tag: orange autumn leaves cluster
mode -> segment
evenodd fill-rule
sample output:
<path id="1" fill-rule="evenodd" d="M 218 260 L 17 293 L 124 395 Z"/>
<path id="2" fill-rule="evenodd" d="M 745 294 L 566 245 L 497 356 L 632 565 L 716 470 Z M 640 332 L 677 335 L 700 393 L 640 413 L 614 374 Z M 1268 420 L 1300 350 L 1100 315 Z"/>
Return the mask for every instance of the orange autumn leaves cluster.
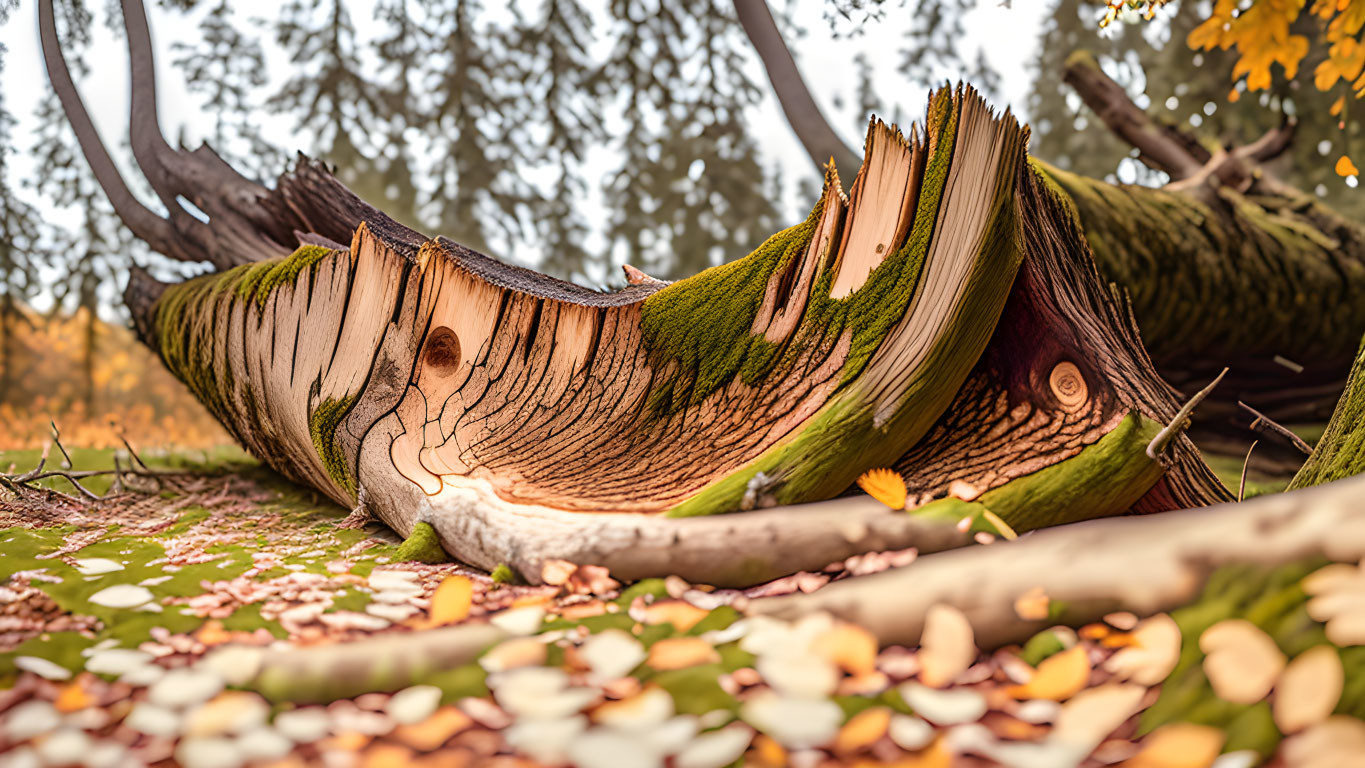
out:
<path id="1" fill-rule="evenodd" d="M 1313 70 L 1313 83 L 1318 90 L 1325 92 L 1337 87 L 1348 89 L 1357 98 L 1365 98 L 1365 44 L 1360 37 L 1365 24 L 1365 0 L 1311 0 L 1243 0 L 1215 0 L 1209 16 L 1190 33 L 1186 42 L 1194 50 L 1233 49 L 1238 55 L 1232 74 L 1233 81 L 1243 80 L 1247 91 L 1268 90 L 1274 79 L 1273 65 L 1278 64 L 1285 78 L 1294 80 L 1314 41 L 1302 34 L 1295 34 L 1290 30 L 1304 12 L 1321 22 L 1320 44 L 1327 46 L 1327 55 Z M 1100 26 L 1108 25 L 1125 8 L 1142 8 L 1149 20 L 1157 6 L 1164 5 L 1170 0 L 1108 0 L 1108 10 Z M 1348 156 L 1342 155 L 1334 166 L 1336 173 L 1342 177 L 1358 175 L 1359 171 Z M 1344 119 L 1347 94 L 1343 93 L 1330 108 L 1332 116 Z M 1239 91 L 1235 88 L 1227 95 L 1230 101 L 1238 101 Z"/>
<path id="2" fill-rule="evenodd" d="M 120 430 L 139 451 L 170 447 L 201 449 L 230 444 L 232 439 L 147 348 L 137 341 L 130 330 L 95 318 L 92 326 L 86 314 L 52 316 L 23 309 L 22 316 L 9 323 L 6 353 L 0 360 L 0 379 L 6 384 L 0 392 L 0 450 L 38 449 L 50 436 L 49 420 L 54 420 L 61 430 L 63 444 L 73 448 L 108 448 L 121 446 Z M 93 338 L 94 346 L 87 368 L 86 339 Z"/>

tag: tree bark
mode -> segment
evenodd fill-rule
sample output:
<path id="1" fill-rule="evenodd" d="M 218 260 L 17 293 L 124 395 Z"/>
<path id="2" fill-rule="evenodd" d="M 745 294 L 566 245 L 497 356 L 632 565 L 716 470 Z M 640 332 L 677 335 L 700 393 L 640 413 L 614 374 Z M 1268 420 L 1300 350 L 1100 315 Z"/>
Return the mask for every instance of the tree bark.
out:
<path id="1" fill-rule="evenodd" d="M 165 289 L 137 273 L 125 297 L 142 335 L 247 449 L 280 472 L 347 505 L 364 508 L 404 534 L 427 522 L 450 553 L 485 569 L 507 562 L 533 580 L 547 557 L 608 564 L 630 577 L 680 572 L 698 581 L 754 582 L 868 549 L 921 543 L 934 549 L 965 542 L 924 521 L 995 518 L 1019 531 L 1092 517 L 1197 506 L 1229 497 L 1183 437 L 1155 461 L 1146 451 L 1179 404 L 1148 361 L 1123 298 L 1100 279 L 1076 213 L 1080 185 L 1025 160 L 1026 133 L 1008 113 L 995 116 L 969 88 L 933 94 L 925 126 L 905 135 L 878 122 L 870 127 L 861 169 L 846 196 L 831 168 L 824 193 L 806 221 L 773 236 L 748 257 L 676 283 L 638 281 L 617 293 L 601 294 L 500 263 L 441 238 L 429 239 L 389 220 L 308 161 L 267 191 L 215 167 L 211 152 L 176 153 L 157 138 L 141 138 L 151 183 L 164 196 L 182 195 L 212 214 L 206 230 L 172 228 L 171 252 L 200 252 L 217 263 L 251 262 Z M 914 515 L 791 513 L 779 524 L 763 516 L 711 523 L 673 519 L 817 501 L 844 494 L 864 470 L 895 465 L 906 481 Z M 139 2 L 128 0 L 133 61 L 145 70 L 147 36 Z M 293 255 L 275 256 L 292 237 Z"/>

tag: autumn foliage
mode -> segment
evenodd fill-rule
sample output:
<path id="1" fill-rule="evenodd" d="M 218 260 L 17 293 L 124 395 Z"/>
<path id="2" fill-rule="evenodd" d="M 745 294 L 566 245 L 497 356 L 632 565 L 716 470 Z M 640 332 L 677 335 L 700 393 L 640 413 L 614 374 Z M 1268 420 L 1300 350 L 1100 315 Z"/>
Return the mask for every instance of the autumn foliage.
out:
<path id="1" fill-rule="evenodd" d="M 49 437 L 51 419 L 59 425 L 64 443 L 88 448 L 119 446 L 120 429 L 137 449 L 166 447 L 203 448 L 231 442 L 226 433 L 147 348 L 139 344 L 129 329 L 91 317 L 83 310 L 74 315 L 49 316 L 23 309 L 19 317 L 6 324 L 5 354 L 0 364 L 0 450 L 36 448 Z"/>

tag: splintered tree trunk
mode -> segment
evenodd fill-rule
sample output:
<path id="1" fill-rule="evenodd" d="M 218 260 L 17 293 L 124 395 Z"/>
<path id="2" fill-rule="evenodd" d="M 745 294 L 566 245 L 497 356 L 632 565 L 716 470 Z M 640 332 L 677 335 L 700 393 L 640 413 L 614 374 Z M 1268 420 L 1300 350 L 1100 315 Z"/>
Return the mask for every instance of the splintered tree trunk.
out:
<path id="1" fill-rule="evenodd" d="M 863 169 L 846 199 L 834 172 L 807 221 L 772 237 L 748 257 L 670 285 L 646 279 L 616 294 L 595 293 L 502 264 L 437 238 L 410 249 L 411 238 L 386 237 L 359 220 L 348 249 L 306 245 L 287 258 L 243 266 L 169 288 L 152 307 L 151 337 L 166 362 L 256 456 L 346 505 L 359 504 L 402 533 L 429 522 L 447 552 L 482 567 L 508 562 L 534 578 L 545 556 L 601 563 L 628 577 L 677 571 L 671 533 L 650 547 L 610 529 L 639 530 L 644 514 L 688 517 L 829 499 L 844 492 L 865 469 L 902 463 L 923 516 L 956 482 L 960 498 L 942 502 L 959 517 L 992 513 L 1019 530 L 1103 515 L 1191 506 L 1222 498 L 1222 491 L 1185 442 L 1161 462 L 1146 457 L 1147 447 L 1177 405 L 1145 360 L 1130 321 L 1100 284 L 1062 201 L 1024 160 L 1025 134 L 1010 116 L 995 117 L 972 91 L 944 91 L 930 99 L 927 128 L 908 139 L 879 122 L 870 127 Z M 702 575 L 713 581 L 751 581 L 775 574 L 763 563 L 713 564 Z"/>
<path id="2" fill-rule="evenodd" d="M 97 175 L 133 231 L 166 255 L 210 261 L 224 270 L 168 288 L 135 271 L 125 297 L 142 337 L 249 450 L 282 473 L 383 520 L 401 533 L 433 537 L 450 554 L 487 569 L 504 562 L 534 581 L 547 557 L 605 565 L 624 578 L 669 573 L 712 583 L 749 583 L 871 550 L 917 545 L 924 551 L 963 544 L 978 530 L 1023 530 L 1093 517 L 1199 506 L 1228 496 L 1184 437 L 1155 439 L 1177 413 L 1176 395 L 1154 373 L 1121 293 L 1105 284 L 1095 267 L 1075 192 L 1025 155 L 1027 132 L 1008 114 L 994 115 L 971 89 L 934 93 L 923 129 L 870 126 L 863 164 L 846 197 L 833 169 L 807 220 L 772 237 L 747 257 L 669 285 L 634 272 L 629 288 L 606 295 L 563 283 L 404 228 L 360 200 L 317 165 L 304 161 L 270 191 L 244 180 L 208 150 L 171 150 L 155 125 L 147 28 L 140 2 L 125 0 L 136 109 L 131 120 L 139 164 L 173 214 L 163 220 L 133 200 L 91 128 L 56 44 L 50 2 L 39 6 L 48 69 Z M 896 466 L 908 486 L 908 515 L 862 498 L 799 506 L 844 495 L 864 470 Z M 183 213 L 178 196 L 209 214 L 206 222 Z"/>

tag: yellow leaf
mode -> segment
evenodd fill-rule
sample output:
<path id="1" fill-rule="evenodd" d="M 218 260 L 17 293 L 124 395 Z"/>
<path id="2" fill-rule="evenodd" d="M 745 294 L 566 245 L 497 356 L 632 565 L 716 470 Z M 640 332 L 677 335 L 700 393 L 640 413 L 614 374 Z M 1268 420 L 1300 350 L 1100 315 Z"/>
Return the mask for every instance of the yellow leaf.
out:
<path id="1" fill-rule="evenodd" d="M 1018 699 L 1045 699 L 1057 701 L 1066 700 L 1084 688 L 1091 674 L 1088 652 L 1084 646 L 1078 645 L 1050 657 L 1040 663 L 1034 676 L 1025 684 L 1011 687 L 1007 692 Z"/>
<path id="2" fill-rule="evenodd" d="M 1335 116 L 1340 115 L 1344 109 L 1345 105 L 1345 95 L 1343 95 L 1338 97 L 1338 99 L 1334 101 L 1330 108 L 1330 115 Z"/>
<path id="3" fill-rule="evenodd" d="M 907 497 L 907 489 L 903 478 L 894 470 L 882 468 L 865 471 L 857 480 L 857 484 L 870 496 L 893 509 L 904 509 Z"/>
<path id="4" fill-rule="evenodd" d="M 1348 156 L 1342 155 L 1335 164 L 1335 172 L 1340 176 L 1345 177 L 1358 175 L 1360 171 Z"/>
<path id="5" fill-rule="evenodd" d="M 468 617 L 472 604 L 473 586 L 470 580 L 462 576 L 456 575 L 444 579 L 434 592 L 431 603 L 431 620 L 434 625 L 441 625 L 459 622 Z"/>

